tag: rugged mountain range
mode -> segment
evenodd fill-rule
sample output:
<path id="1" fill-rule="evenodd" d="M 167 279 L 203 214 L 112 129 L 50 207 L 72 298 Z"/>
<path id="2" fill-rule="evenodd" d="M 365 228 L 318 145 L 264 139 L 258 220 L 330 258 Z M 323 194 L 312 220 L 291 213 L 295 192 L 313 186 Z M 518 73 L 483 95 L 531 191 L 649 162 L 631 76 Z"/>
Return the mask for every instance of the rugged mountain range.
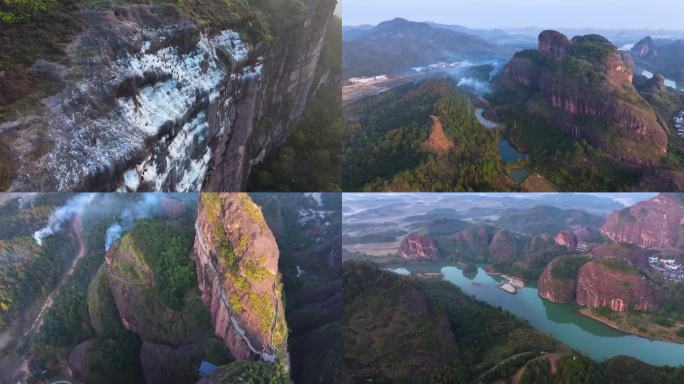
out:
<path id="1" fill-rule="evenodd" d="M 618 50 L 606 39 L 598 35 L 575 36 L 571 41 L 563 34 L 551 30 L 540 33 L 537 50 L 528 50 L 517 53 L 505 68 L 504 73 L 497 82 L 499 87 L 511 93 L 513 102 L 524 104 L 528 111 L 540 117 L 553 126 L 562 128 L 572 137 L 583 138 L 616 160 L 638 165 L 658 164 L 668 151 L 668 127 L 632 85 L 633 75 L 631 67 Z"/>
<path id="2" fill-rule="evenodd" d="M 288 3 L 291 23 L 285 22 L 276 10 L 255 10 L 245 3 L 206 2 L 194 6 L 159 4 L 126 4 L 81 8 L 59 3 L 58 16 L 48 17 L 35 27 L 37 34 L 14 31 L 23 45 L 39 45 L 40 33 L 55 39 L 51 55 L 29 52 L 0 72 L 0 135 L 1 149 L 0 189 L 65 191 L 82 190 L 196 191 L 203 187 L 207 190 L 234 191 L 244 189 L 251 167 L 262 160 L 270 150 L 288 138 L 292 124 L 300 119 L 306 105 L 323 83 L 337 77 L 316 71 L 325 34 L 335 6 L 335 0 L 308 0 Z M 263 22 L 263 13 L 273 13 L 268 28 Z"/>
<path id="3" fill-rule="evenodd" d="M 361 34 L 351 41 L 343 41 L 343 77 L 374 75 L 408 70 L 412 67 L 432 64 L 442 61 L 470 60 L 500 58 L 507 57 L 512 53 L 511 49 L 500 47 L 474 35 L 442 28 L 436 28 L 426 23 L 414 22 L 399 18 L 378 24 L 372 29 Z"/>

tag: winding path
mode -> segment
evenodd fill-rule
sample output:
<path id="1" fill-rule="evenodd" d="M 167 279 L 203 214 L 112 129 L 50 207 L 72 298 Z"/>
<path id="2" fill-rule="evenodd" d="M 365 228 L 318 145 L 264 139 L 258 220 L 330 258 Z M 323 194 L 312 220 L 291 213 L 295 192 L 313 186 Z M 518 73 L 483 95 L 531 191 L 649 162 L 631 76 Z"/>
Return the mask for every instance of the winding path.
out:
<path id="1" fill-rule="evenodd" d="M 39 331 L 43 324 L 45 315 L 54 303 L 54 300 L 61 288 L 73 273 L 80 259 L 85 256 L 86 250 L 82 232 L 81 217 L 77 215 L 71 220 L 72 228 L 77 237 L 79 244 L 79 251 L 69 268 L 62 277 L 62 279 L 55 289 L 49 294 L 46 300 L 43 304 L 37 316 L 30 329 L 26 332 L 24 336 L 27 337 L 32 335 Z"/>

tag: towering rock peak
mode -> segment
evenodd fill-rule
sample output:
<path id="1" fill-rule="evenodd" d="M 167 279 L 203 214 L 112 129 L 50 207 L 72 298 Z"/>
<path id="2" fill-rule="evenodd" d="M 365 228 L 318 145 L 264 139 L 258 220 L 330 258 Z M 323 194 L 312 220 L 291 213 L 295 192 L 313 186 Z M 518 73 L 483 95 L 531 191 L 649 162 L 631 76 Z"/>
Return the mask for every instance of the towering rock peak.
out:
<path id="1" fill-rule="evenodd" d="M 399 255 L 403 258 L 411 260 L 425 259 L 436 260 L 440 254 L 436 243 L 430 236 L 422 234 L 418 232 L 413 232 L 409 234 L 402 240 L 399 251 Z"/>
<path id="2" fill-rule="evenodd" d="M 684 243 L 684 202 L 681 197 L 676 194 L 661 194 L 650 200 L 640 202 L 631 207 L 610 214 L 600 230 L 602 234 L 614 240 L 637 245 L 643 247 L 676 248 Z"/>
<path id="3" fill-rule="evenodd" d="M 541 32 L 538 38 L 538 49 L 541 54 L 552 59 L 559 59 L 565 54 L 566 50 L 571 43 L 569 39 L 563 34 L 557 31 L 551 30 L 546 30 Z"/>
<path id="4" fill-rule="evenodd" d="M 577 304 L 592 307 L 607 307 L 614 311 L 623 312 L 628 310 L 649 311 L 657 310 L 660 306 L 660 301 L 658 293 L 651 283 L 634 270 L 627 267 L 625 263 L 615 259 L 599 261 L 592 261 L 583 265 L 579 270 L 576 295 Z"/>
<path id="5" fill-rule="evenodd" d="M 200 289 L 204 303 L 211 313 L 215 334 L 222 339 L 236 359 L 245 360 L 257 357 L 267 362 L 283 361 L 288 366 L 287 341 L 287 329 L 281 292 L 282 288 L 278 267 L 279 251 L 275 240 L 259 208 L 246 193 L 228 193 L 220 194 L 208 193 L 201 196 L 196 227 L 196 234 L 193 255 L 196 264 Z"/>

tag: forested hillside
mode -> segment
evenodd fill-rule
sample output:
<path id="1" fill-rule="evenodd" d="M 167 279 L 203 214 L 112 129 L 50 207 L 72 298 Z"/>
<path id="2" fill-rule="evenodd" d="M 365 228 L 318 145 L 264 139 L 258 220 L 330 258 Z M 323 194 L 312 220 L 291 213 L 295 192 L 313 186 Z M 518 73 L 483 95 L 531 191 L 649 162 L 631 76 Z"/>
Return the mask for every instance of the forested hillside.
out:
<path id="1" fill-rule="evenodd" d="M 388 191 L 394 190 L 409 191 L 471 191 L 504 190 L 512 188 L 512 181 L 504 176 L 504 171 L 500 162 L 497 133 L 480 125 L 476 119 L 473 108 L 467 96 L 463 94 L 448 80 L 431 80 L 418 84 L 410 84 L 373 97 L 369 97 L 347 107 L 343 141 L 344 164 L 343 183 L 345 190 Z M 443 146 L 444 138 L 435 139 L 431 133 L 440 128 L 448 143 Z"/>

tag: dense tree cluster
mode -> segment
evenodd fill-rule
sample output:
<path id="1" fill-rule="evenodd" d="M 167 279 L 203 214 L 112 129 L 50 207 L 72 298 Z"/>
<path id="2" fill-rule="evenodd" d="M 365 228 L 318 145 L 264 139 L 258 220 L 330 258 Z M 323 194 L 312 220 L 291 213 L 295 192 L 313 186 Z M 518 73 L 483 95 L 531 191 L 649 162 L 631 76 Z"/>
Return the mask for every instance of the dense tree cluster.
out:
<path id="1" fill-rule="evenodd" d="M 197 280 L 194 263 L 189 257 L 194 238 L 192 230 L 162 221 L 152 220 L 142 220 L 137 223 L 131 232 L 134 242 L 135 248 L 141 252 L 145 260 L 155 274 L 155 287 L 163 304 L 173 309 L 181 309 L 186 292 L 197 284 Z"/>

